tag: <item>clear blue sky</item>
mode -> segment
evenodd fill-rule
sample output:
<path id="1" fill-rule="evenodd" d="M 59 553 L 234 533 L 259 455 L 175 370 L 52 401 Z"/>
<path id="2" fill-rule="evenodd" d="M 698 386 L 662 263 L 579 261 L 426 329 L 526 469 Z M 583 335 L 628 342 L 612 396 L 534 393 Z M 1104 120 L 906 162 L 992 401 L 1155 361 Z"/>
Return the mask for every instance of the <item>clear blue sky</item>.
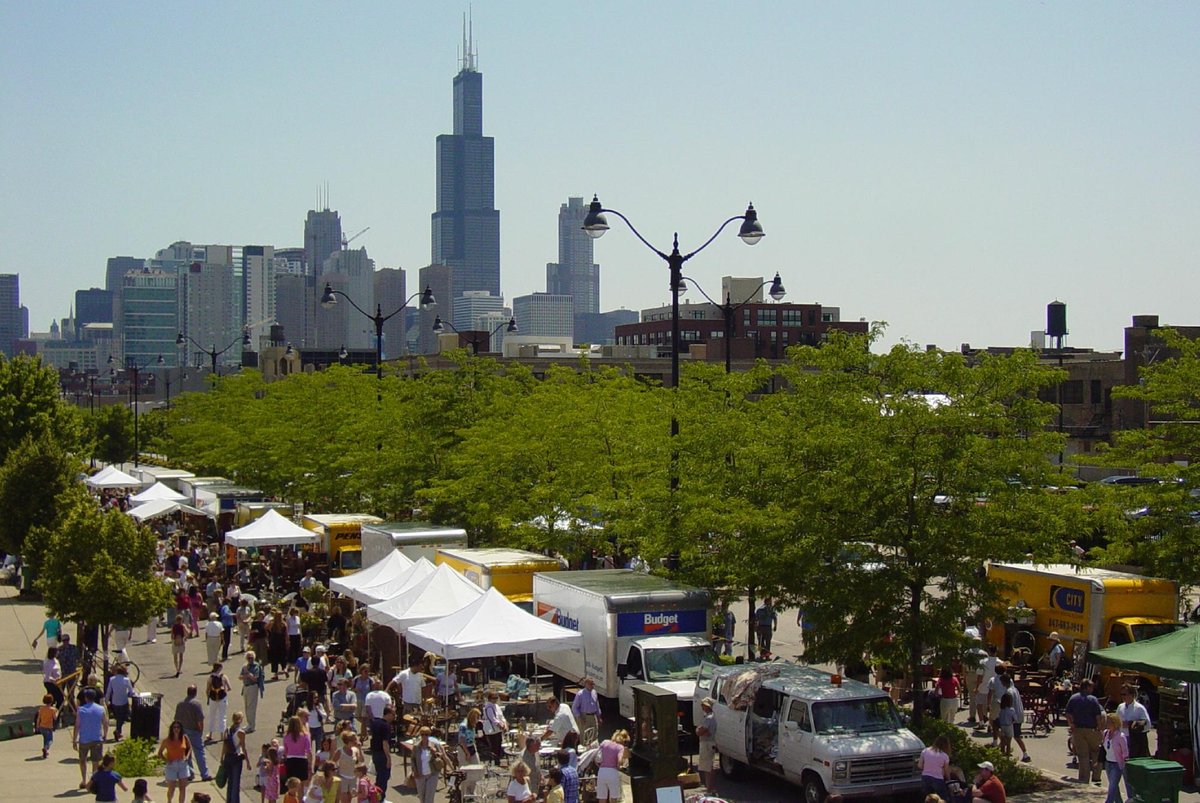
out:
<path id="1" fill-rule="evenodd" d="M 1158 313 L 1166 323 L 1200 323 L 1200 3 L 920 3 L 474 2 L 474 26 L 484 80 L 486 132 L 496 138 L 496 195 L 502 223 L 502 286 L 507 298 L 544 288 L 545 263 L 556 258 L 556 213 L 567 196 L 599 194 L 604 204 L 622 210 L 662 249 L 678 229 L 684 249 L 701 243 L 719 223 L 754 201 L 768 236 L 753 250 L 728 233 L 687 267 L 714 294 L 723 275 L 783 275 L 791 301 L 839 305 L 845 318 L 889 321 L 889 339 L 943 345 L 1019 344 L 1044 322 L 1044 305 L 1057 297 L 1068 304 L 1071 345 L 1116 348 L 1132 314 Z M 148 255 L 174 241 L 300 246 L 303 219 L 325 181 L 348 234 L 371 227 L 359 240 L 380 267 L 427 265 L 434 192 L 434 137 L 451 128 L 451 88 L 465 3 L 29 3 L 0 0 L 0 272 L 18 272 L 35 331 L 66 314 L 74 289 L 102 285 L 106 257 Z M 665 266 L 616 226 L 598 245 L 603 308 L 652 306 L 667 301 Z"/>

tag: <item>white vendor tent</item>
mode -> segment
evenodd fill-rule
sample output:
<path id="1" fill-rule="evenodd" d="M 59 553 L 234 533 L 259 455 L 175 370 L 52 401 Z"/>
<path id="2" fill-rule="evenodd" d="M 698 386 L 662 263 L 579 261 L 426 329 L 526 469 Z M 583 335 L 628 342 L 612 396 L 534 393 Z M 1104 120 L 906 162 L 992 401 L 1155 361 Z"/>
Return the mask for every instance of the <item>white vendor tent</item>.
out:
<path id="1" fill-rule="evenodd" d="M 412 561 L 398 551 L 393 551 L 383 559 L 346 577 L 331 578 L 330 589 L 345 596 L 353 596 L 352 590 L 375 584 L 399 575 L 414 565 Z"/>
<path id="2" fill-rule="evenodd" d="M 393 598 L 368 606 L 368 619 L 375 623 L 389 626 L 398 633 L 404 633 L 408 628 L 443 617 L 460 609 L 482 596 L 482 590 L 458 572 L 443 564 L 438 566 L 428 577 Z"/>
<path id="3" fill-rule="evenodd" d="M 320 542 L 319 534 L 299 526 L 272 509 L 247 526 L 230 531 L 225 534 L 225 543 L 239 547 L 258 547 L 281 546 L 304 544 L 315 544 Z"/>
<path id="4" fill-rule="evenodd" d="M 398 574 L 390 577 L 379 577 L 374 583 L 350 589 L 349 594 L 357 602 L 368 605 L 388 600 L 416 585 L 435 571 L 435 566 L 422 556 L 412 566 Z"/>
<path id="5" fill-rule="evenodd" d="M 205 515 L 203 511 L 176 501 L 163 499 L 149 501 L 131 509 L 126 513 L 139 522 L 172 514 L 179 511 L 194 515 Z"/>
<path id="6" fill-rule="evenodd" d="M 409 629 L 406 635 L 410 643 L 443 656 L 448 660 L 456 660 L 528 653 L 546 650 L 581 650 L 583 646 L 581 634 L 536 617 L 516 606 L 492 587 L 475 601 L 447 616 Z"/>
<path id="7" fill-rule="evenodd" d="M 143 482 L 129 475 L 110 465 L 106 467 L 93 476 L 86 479 L 85 483 L 94 488 L 142 488 Z"/>
<path id="8" fill-rule="evenodd" d="M 176 491 L 163 483 L 159 481 L 147 489 L 140 492 L 129 497 L 132 502 L 143 503 L 152 501 L 165 500 L 175 502 L 185 502 L 190 501 L 189 497 Z"/>

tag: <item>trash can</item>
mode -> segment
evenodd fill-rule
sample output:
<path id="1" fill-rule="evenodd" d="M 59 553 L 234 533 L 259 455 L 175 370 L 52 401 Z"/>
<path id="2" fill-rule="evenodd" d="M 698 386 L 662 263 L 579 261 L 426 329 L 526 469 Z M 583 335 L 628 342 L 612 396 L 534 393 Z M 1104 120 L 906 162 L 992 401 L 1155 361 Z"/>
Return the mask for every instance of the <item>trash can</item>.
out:
<path id="1" fill-rule="evenodd" d="M 130 738 L 138 738 L 151 739 L 157 745 L 160 738 L 160 726 L 162 693 L 141 693 L 133 697 L 132 702 L 130 721 Z"/>
<path id="2" fill-rule="evenodd" d="M 1184 769 L 1181 765 L 1173 761 L 1151 758 L 1136 758 L 1126 761 L 1126 773 L 1132 791 L 1142 803 L 1178 803 L 1179 794 L 1182 788 Z"/>

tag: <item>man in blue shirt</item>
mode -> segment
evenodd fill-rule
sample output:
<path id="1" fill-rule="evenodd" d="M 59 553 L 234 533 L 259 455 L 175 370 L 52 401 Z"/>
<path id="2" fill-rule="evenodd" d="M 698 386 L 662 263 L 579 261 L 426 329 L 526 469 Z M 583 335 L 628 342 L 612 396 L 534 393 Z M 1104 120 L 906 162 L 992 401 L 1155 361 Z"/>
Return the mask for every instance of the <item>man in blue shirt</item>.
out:
<path id="1" fill-rule="evenodd" d="M 96 691 L 89 688 L 84 691 L 84 702 L 77 710 L 76 719 L 72 734 L 72 745 L 78 752 L 81 780 L 79 788 L 86 789 L 88 776 L 87 771 L 87 762 L 90 756 L 93 774 L 99 770 L 103 752 L 103 742 L 107 739 L 108 721 L 104 708 L 96 703 Z"/>
<path id="2" fill-rule="evenodd" d="M 583 682 L 584 687 L 575 697 L 572 704 L 572 710 L 579 728 L 581 735 L 591 730 L 593 739 L 598 733 L 598 725 L 601 719 L 598 694 L 595 690 L 595 680 L 591 677 L 586 677 Z"/>
<path id="3" fill-rule="evenodd" d="M 576 769 L 570 765 L 570 754 L 565 750 L 558 750 L 557 757 L 562 775 L 562 788 L 564 795 L 563 799 L 564 803 L 580 803 L 579 790 L 579 777 Z"/>
<path id="4" fill-rule="evenodd" d="M 778 617 L 772 603 L 772 598 L 767 596 L 755 612 L 755 624 L 756 634 L 760 647 L 760 653 L 766 656 L 771 652 L 772 638 L 778 624 Z"/>
<path id="5" fill-rule="evenodd" d="M 1094 782 L 1100 782 L 1102 766 L 1099 761 L 1099 751 L 1101 747 L 1104 709 L 1092 694 L 1092 682 L 1086 679 L 1080 685 L 1079 692 L 1072 696 L 1066 705 L 1064 713 L 1069 725 L 1072 745 L 1078 761 L 1078 782 L 1085 783 L 1090 779 Z"/>
<path id="6" fill-rule="evenodd" d="M 227 661 L 231 638 L 232 630 L 236 623 L 236 616 L 233 609 L 227 601 L 223 600 L 219 611 L 220 619 L 223 628 L 222 641 L 222 661 Z"/>

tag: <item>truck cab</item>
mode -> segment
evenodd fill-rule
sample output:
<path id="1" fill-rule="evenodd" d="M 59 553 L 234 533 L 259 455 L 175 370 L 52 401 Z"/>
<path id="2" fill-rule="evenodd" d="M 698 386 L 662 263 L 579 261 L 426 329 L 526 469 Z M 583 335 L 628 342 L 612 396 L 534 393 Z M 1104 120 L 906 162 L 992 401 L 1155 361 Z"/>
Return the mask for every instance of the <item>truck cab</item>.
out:
<path id="1" fill-rule="evenodd" d="M 778 661 L 773 663 L 724 666 L 702 664 L 694 703 L 697 720 L 703 716 L 698 701 L 711 696 L 716 724 L 716 745 L 723 774 L 733 777 L 748 767 L 781 777 L 800 787 L 804 803 L 820 803 L 833 792 L 847 799 L 876 799 L 883 796 L 917 791 L 922 787 L 917 762 L 924 745 L 912 732 L 903 727 L 892 699 L 879 688 L 810 668 Z"/>
<path id="2" fill-rule="evenodd" d="M 708 641 L 698 636 L 681 635 L 677 636 L 659 636 L 629 640 L 627 645 L 618 645 L 618 652 L 625 646 L 623 661 L 617 665 L 619 711 L 622 716 L 630 719 L 634 717 L 634 685 L 643 682 L 651 683 L 674 693 L 679 703 L 680 723 L 685 731 L 691 732 L 694 728 L 694 699 L 697 679 L 701 665 L 716 661 L 716 655 Z"/>

